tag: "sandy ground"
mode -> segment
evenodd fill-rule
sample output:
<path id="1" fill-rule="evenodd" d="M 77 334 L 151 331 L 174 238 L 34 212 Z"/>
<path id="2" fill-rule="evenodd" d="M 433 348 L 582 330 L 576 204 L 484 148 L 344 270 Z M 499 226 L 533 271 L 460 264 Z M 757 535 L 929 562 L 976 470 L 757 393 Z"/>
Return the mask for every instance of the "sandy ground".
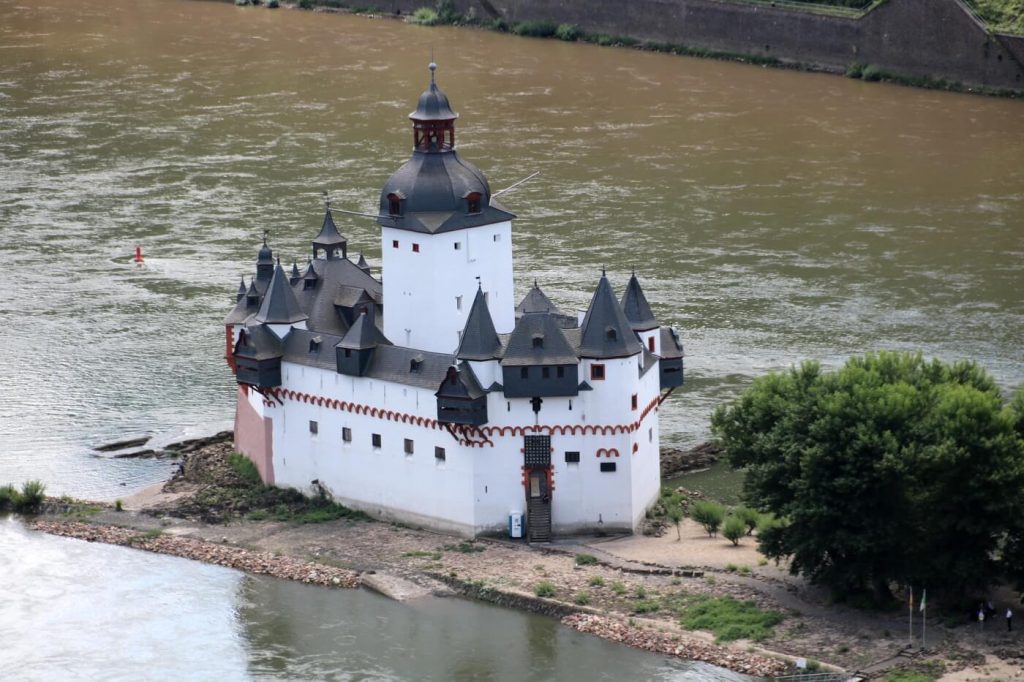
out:
<path id="1" fill-rule="evenodd" d="M 1014 664 L 997 658 L 991 655 L 985 655 L 983 664 L 966 668 L 955 672 L 945 674 L 940 678 L 940 682 L 954 682 L 999 681 L 1007 682 L 1014 680 L 1024 679 L 1024 666 Z"/>
<path id="2" fill-rule="evenodd" d="M 626 536 L 605 542 L 593 543 L 594 547 L 626 560 L 656 563 L 676 567 L 708 567 L 723 569 L 730 565 L 755 569 L 765 558 L 756 550 L 756 537 L 744 537 L 737 547 L 724 537 L 709 537 L 700 525 L 691 519 L 685 519 L 680 525 L 680 534 L 673 526 L 661 537 L 641 536 Z"/>

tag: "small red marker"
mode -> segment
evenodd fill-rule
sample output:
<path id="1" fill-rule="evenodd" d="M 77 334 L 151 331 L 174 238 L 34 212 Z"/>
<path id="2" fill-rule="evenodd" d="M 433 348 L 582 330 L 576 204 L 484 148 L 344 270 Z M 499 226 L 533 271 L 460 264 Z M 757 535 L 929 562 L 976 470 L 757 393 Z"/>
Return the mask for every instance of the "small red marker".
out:
<path id="1" fill-rule="evenodd" d="M 142 253 L 141 245 L 137 245 L 135 249 L 135 253 L 134 262 L 139 263 L 143 263 L 144 259 Z"/>

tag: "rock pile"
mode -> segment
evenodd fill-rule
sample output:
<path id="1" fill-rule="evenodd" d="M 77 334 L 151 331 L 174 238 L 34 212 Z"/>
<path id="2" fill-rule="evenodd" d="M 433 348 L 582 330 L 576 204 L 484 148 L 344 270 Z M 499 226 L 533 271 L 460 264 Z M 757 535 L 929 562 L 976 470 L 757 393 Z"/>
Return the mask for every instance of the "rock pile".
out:
<path id="1" fill-rule="evenodd" d="M 96 542 L 126 546 L 232 568 L 247 572 L 322 586 L 352 588 L 360 586 L 359 576 L 351 571 L 264 552 L 256 552 L 230 545 L 221 545 L 185 537 L 140 532 L 133 529 L 108 526 L 98 526 L 82 522 L 66 521 L 37 521 L 32 528 L 51 534 Z"/>
<path id="2" fill-rule="evenodd" d="M 663 447 L 660 454 L 661 474 L 663 478 L 670 478 L 686 472 L 707 468 L 718 461 L 724 454 L 722 448 L 717 444 L 705 442 L 693 448 L 686 450 L 679 448 Z"/>
<path id="3" fill-rule="evenodd" d="M 787 665 L 782 661 L 759 655 L 696 641 L 674 639 L 672 635 L 631 625 L 626 621 L 603 616 L 586 614 L 573 614 L 562 619 L 562 623 L 580 632 L 592 634 L 636 648 L 686 659 L 700 661 L 757 677 L 767 677 L 778 676 L 786 671 Z"/>

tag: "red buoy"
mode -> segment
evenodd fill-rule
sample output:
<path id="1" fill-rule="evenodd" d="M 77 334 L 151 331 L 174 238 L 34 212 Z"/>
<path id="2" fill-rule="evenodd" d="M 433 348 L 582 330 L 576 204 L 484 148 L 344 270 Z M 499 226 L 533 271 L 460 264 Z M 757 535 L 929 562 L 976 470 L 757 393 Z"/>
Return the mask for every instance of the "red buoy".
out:
<path id="1" fill-rule="evenodd" d="M 142 253 L 141 245 L 137 245 L 135 249 L 135 254 L 134 261 L 137 263 L 142 263 L 144 260 Z"/>

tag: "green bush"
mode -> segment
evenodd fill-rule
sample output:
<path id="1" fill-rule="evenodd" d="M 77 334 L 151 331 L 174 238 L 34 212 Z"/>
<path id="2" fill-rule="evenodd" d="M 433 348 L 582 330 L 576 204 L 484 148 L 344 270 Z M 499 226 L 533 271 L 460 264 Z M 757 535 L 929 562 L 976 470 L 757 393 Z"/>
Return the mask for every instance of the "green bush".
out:
<path id="1" fill-rule="evenodd" d="M 496 19 L 494 19 L 490 26 L 491 29 L 500 32 L 504 33 L 510 31 L 510 26 L 508 22 L 503 17 L 499 17 Z"/>
<path id="2" fill-rule="evenodd" d="M 442 24 L 457 25 L 464 22 L 464 17 L 456 8 L 452 0 L 439 0 L 436 5 L 436 10 L 438 17 L 438 22 Z"/>
<path id="3" fill-rule="evenodd" d="M 657 612 L 660 608 L 660 605 L 658 601 L 654 599 L 647 599 L 645 600 L 639 600 L 634 603 L 632 609 L 632 613 L 640 615 L 640 614 L 644 614 Z"/>
<path id="4" fill-rule="evenodd" d="M 0 512 L 12 507 L 13 507 L 18 497 L 18 493 L 13 485 L 8 484 L 0 487 Z"/>
<path id="5" fill-rule="evenodd" d="M 598 560 L 595 556 L 585 553 L 575 554 L 575 564 L 579 566 L 598 564 Z"/>
<path id="6" fill-rule="evenodd" d="M 537 597 L 553 597 L 555 594 L 555 587 L 550 581 L 541 581 L 534 586 L 534 592 Z"/>
<path id="7" fill-rule="evenodd" d="M 555 34 L 558 39 L 571 42 L 577 41 L 581 36 L 581 32 L 579 28 L 572 24 L 561 24 L 557 26 Z"/>
<path id="8" fill-rule="evenodd" d="M 877 81 L 881 80 L 884 74 L 878 66 L 874 65 L 867 65 L 862 72 L 862 78 L 866 81 Z"/>
<path id="9" fill-rule="evenodd" d="M 45 498 L 45 484 L 38 480 L 31 480 L 23 483 L 20 492 L 15 494 L 12 505 L 15 511 L 22 512 L 33 512 L 38 510 Z"/>
<path id="10" fill-rule="evenodd" d="M 604 577 L 600 576 L 593 576 L 589 579 L 588 584 L 593 587 L 603 587 L 605 583 Z"/>
<path id="11" fill-rule="evenodd" d="M 614 593 L 618 595 L 626 594 L 627 589 L 624 583 L 620 581 L 616 581 L 612 583 L 611 588 Z"/>
<path id="12" fill-rule="evenodd" d="M 279 8 L 279 0 L 266 0 L 265 5 L 268 8 Z"/>
<path id="13" fill-rule="evenodd" d="M 739 639 L 763 640 L 771 636 L 773 627 L 784 619 L 781 613 L 759 609 L 753 602 L 746 601 L 742 602 L 730 597 L 721 597 L 697 596 L 681 609 L 681 625 L 686 629 L 711 631 L 719 641 L 731 641 Z"/>
<path id="14" fill-rule="evenodd" d="M 544 21 L 526 21 L 515 23 L 512 27 L 512 32 L 517 35 L 531 37 L 545 38 L 555 36 L 557 32 L 558 26 L 552 22 Z"/>
<path id="15" fill-rule="evenodd" d="M 299 8 L 308 10 L 313 8 L 314 4 L 313 0 L 299 0 L 298 5 Z"/>
<path id="16" fill-rule="evenodd" d="M 254 463 L 244 455 L 237 453 L 229 453 L 228 458 L 229 464 L 235 473 L 238 475 L 242 482 L 248 485 L 262 485 L 262 480 L 258 471 Z"/>
<path id="17" fill-rule="evenodd" d="M 588 593 L 584 591 L 581 591 L 574 596 L 574 602 L 578 605 L 585 605 L 589 604 L 590 600 Z"/>
<path id="18" fill-rule="evenodd" d="M 722 530 L 722 534 L 736 546 L 738 546 L 739 542 L 747 533 L 747 527 L 743 520 L 734 515 L 730 515 L 725 521 Z"/>
<path id="19" fill-rule="evenodd" d="M 121 499 L 116 499 L 115 502 L 114 507 L 115 511 L 119 512 L 123 511 L 123 503 Z"/>
<path id="20" fill-rule="evenodd" d="M 752 535 L 753 531 L 757 529 L 761 517 L 760 513 L 755 510 L 745 506 L 739 506 L 733 511 L 733 515 L 742 521 L 746 528 L 746 535 Z"/>
<path id="21" fill-rule="evenodd" d="M 856 62 L 849 65 L 846 71 L 845 75 L 850 78 L 857 79 L 862 77 L 864 69 L 864 65 Z"/>
<path id="22" fill-rule="evenodd" d="M 721 524 L 725 516 L 725 508 L 715 502 L 707 501 L 698 501 L 693 505 L 693 509 L 691 515 L 694 521 L 702 525 L 707 533 L 712 537 L 716 535 Z"/>
<path id="23" fill-rule="evenodd" d="M 440 19 L 437 12 L 433 8 L 423 7 L 418 9 L 406 19 L 408 23 L 425 26 L 433 26 L 440 23 Z"/>

